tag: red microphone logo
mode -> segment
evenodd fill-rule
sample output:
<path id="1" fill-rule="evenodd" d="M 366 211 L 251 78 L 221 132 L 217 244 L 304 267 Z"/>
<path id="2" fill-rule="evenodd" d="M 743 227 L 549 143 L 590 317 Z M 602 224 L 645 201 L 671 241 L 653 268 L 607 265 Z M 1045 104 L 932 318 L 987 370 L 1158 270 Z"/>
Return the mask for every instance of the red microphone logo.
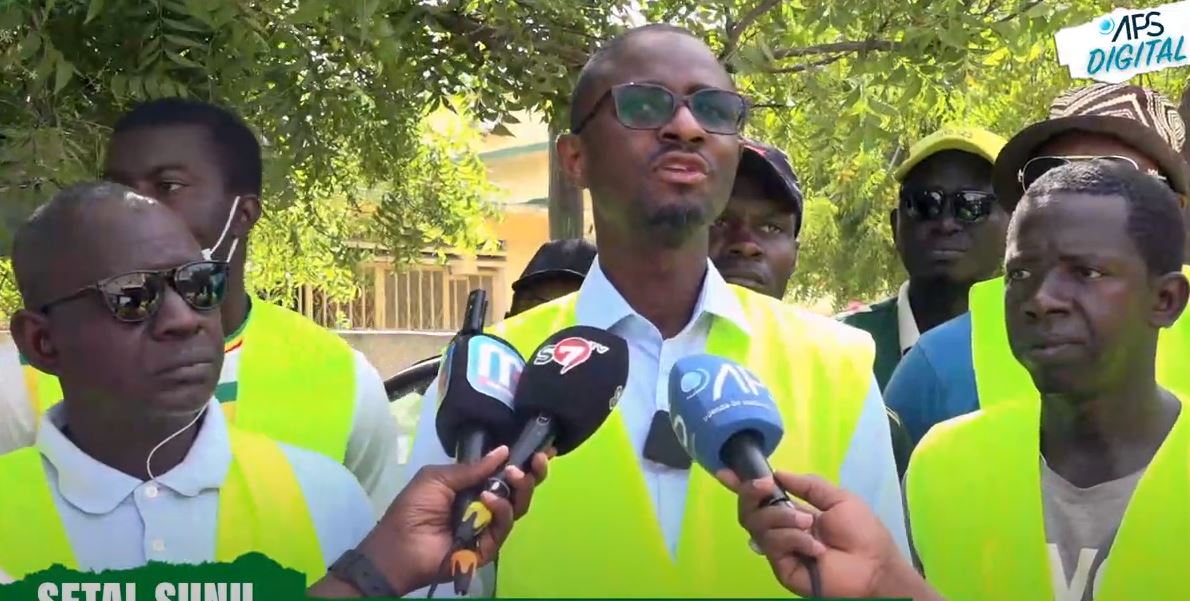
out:
<path id="1" fill-rule="evenodd" d="M 610 350 L 607 346 L 579 337 L 568 337 L 555 344 L 544 347 L 537 353 L 534 359 L 534 365 L 544 365 L 553 362 L 562 366 L 559 374 L 565 374 L 588 360 L 596 352 L 602 354 Z"/>

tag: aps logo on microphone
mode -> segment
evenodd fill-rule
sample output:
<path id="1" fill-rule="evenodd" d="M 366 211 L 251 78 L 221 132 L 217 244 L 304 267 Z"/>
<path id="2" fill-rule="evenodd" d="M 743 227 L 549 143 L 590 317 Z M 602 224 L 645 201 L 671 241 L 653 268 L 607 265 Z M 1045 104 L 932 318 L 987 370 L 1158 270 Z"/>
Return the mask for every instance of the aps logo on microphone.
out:
<path id="1" fill-rule="evenodd" d="M 544 365 L 553 362 L 562 366 L 559 374 L 565 374 L 588 360 L 595 353 L 603 354 L 611 350 L 607 346 L 579 337 L 570 337 L 548 346 L 544 347 L 538 351 L 533 360 L 534 365 Z"/>
<path id="2" fill-rule="evenodd" d="M 525 363 L 514 350 L 490 338 L 482 336 L 475 336 L 468 342 L 467 380 L 474 389 L 481 393 L 497 399 L 506 404 L 511 404 L 515 390 Z"/>

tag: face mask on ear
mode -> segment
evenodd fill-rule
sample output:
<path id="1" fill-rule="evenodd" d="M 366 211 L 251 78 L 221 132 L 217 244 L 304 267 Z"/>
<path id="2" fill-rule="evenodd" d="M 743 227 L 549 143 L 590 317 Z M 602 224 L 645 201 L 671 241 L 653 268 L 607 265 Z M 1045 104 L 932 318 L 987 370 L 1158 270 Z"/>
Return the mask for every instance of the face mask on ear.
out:
<path id="1" fill-rule="evenodd" d="M 234 200 L 221 234 L 213 246 L 201 252 L 205 260 L 213 260 L 214 253 L 221 245 L 229 230 L 235 215 L 241 197 L 237 195 Z M 230 261 L 238 245 L 238 238 L 233 237 L 231 247 L 224 260 Z"/>

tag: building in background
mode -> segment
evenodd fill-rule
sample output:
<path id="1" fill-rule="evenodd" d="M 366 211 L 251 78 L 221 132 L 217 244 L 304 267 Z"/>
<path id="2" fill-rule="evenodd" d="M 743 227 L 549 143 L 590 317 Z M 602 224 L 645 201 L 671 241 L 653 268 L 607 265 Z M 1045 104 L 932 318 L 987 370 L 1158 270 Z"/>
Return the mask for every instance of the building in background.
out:
<path id="1" fill-rule="evenodd" d="M 489 293 L 488 323 L 494 322 L 504 315 L 511 303 L 511 282 L 517 278 L 541 244 L 549 240 L 548 191 L 550 141 L 547 128 L 535 114 L 515 114 L 520 123 L 505 124 L 512 136 L 486 133 L 476 151 L 499 195 L 489 200 L 498 207 L 497 216 L 486 224 L 500 248 L 493 253 L 470 256 L 448 250 L 448 260 L 442 264 L 433 248 L 426 251 L 417 263 L 396 265 L 382 255 L 360 266 L 365 276 L 360 295 L 351 303 L 326 302 L 316 288 L 305 286 L 298 299 L 299 310 L 318 323 L 339 331 L 351 344 L 367 355 L 385 377 L 421 359 L 438 354 L 451 334 L 459 329 L 466 300 L 471 290 L 481 288 Z M 459 126 L 459 116 L 445 110 L 430 117 L 433 127 Z M 585 223 L 588 236 L 592 236 L 589 197 L 585 198 Z"/>

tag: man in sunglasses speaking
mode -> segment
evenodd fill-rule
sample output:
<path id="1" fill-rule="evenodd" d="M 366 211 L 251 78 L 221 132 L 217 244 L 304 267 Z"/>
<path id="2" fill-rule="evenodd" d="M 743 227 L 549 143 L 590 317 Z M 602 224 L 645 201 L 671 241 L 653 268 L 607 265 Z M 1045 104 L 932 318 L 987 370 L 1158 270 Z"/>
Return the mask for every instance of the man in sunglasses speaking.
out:
<path id="1" fill-rule="evenodd" d="M 871 333 L 876 343 L 875 375 L 883 389 L 905 353 L 914 346 L 921 334 L 967 311 L 968 292 L 973 284 L 993 277 L 1002 261 L 1008 215 L 997 205 L 992 189 L 992 166 L 1005 140 L 990 132 L 975 128 L 946 128 L 922 139 L 910 149 L 909 155 L 892 174 L 899 185 L 899 202 L 889 215 L 895 245 L 909 279 L 900 288 L 897 296 L 845 315 L 843 322 Z"/>
<path id="2" fill-rule="evenodd" d="M 1101 159 L 1136 169 L 1161 180 L 1184 200 L 1190 188 L 1190 167 L 1180 155 L 1186 130 L 1175 106 L 1159 93 L 1133 84 L 1097 84 L 1068 91 L 1053 102 L 1048 119 L 1025 128 L 1008 142 L 997 159 L 992 177 L 998 201 L 1011 213 L 1027 187 L 1050 169 L 1072 162 Z M 897 368 L 884 394 L 889 404 L 900 414 L 915 443 L 936 423 L 1011 399 L 1038 399 L 1038 394 L 1027 371 L 1012 355 L 1005 324 L 1003 277 L 972 286 L 968 313 L 925 333 Z M 1190 392 L 1190 320 L 1183 317 L 1172 328 L 1162 331 L 1157 363 L 1159 383 L 1171 389 Z"/>
<path id="3" fill-rule="evenodd" d="M 99 183 L 69 187 L 36 211 L 14 240 L 13 267 L 24 305 L 11 319 L 11 333 L 23 356 L 41 372 L 57 375 L 64 398 L 44 413 L 33 445 L 0 456 L 0 570 L 16 579 L 58 563 L 79 570 L 130 569 L 152 561 L 191 563 L 233 560 L 246 552 L 259 551 L 315 581 L 324 575 L 329 564 L 365 537 L 375 522 L 368 499 L 355 478 L 342 466 L 318 453 L 274 442 L 263 435 L 230 427 L 212 396 L 224 358 L 219 306 L 228 292 L 229 268 L 225 262 L 208 260 L 176 212 L 119 184 Z"/>
<path id="4" fill-rule="evenodd" d="M 261 214 L 262 163 L 260 146 L 251 130 L 237 117 L 225 109 L 197 101 L 169 98 L 142 103 L 118 121 L 108 148 L 104 172 L 108 179 L 125 184 L 177 211 L 204 248 L 204 256 L 230 263 L 226 300 L 222 309 L 225 357 L 216 396 L 230 423 L 269 435 L 279 441 L 319 452 L 347 466 L 368 492 L 378 513 L 383 511 L 397 491 L 399 466 L 395 462 L 397 434 L 381 378 L 364 356 L 334 334 L 298 314 L 246 294 L 244 278 L 249 233 Z M 4 404 L 22 410 L 11 419 L 26 426 L 36 425 L 37 417 L 62 397 L 56 378 L 25 364 L 22 379 L 15 360 L 0 357 L 0 396 L 17 398 Z M 32 442 L 33 430 L 25 427 L 18 440 L 0 440 L 0 451 Z"/>
<path id="5" fill-rule="evenodd" d="M 776 467 L 821 475 L 856 493 L 876 512 L 908 553 L 898 481 L 882 399 L 871 371 L 874 351 L 869 335 L 725 281 L 708 259 L 708 229 L 728 201 L 742 151 L 740 133 L 746 117 L 746 103 L 709 47 L 685 30 L 666 24 L 631 29 L 600 48 L 582 70 L 571 101 L 571 132 L 556 141 L 566 174 L 591 193 L 598 255 L 579 291 L 518 315 L 492 328 L 527 357 L 552 332 L 576 324 L 608 329 L 628 341 L 631 363 L 627 385 L 607 422 L 579 448 L 554 460 L 559 464 L 502 551 L 494 588 L 501 597 L 771 597 L 787 595 L 737 523 L 735 495 L 691 461 L 672 430 L 669 417 L 669 374 L 676 359 L 703 352 L 731 358 L 752 370 L 775 398 L 787 432 L 770 459 Z M 412 466 L 447 462 L 434 428 L 433 403 L 426 401 L 410 462 Z M 436 398 L 432 384 L 426 398 Z"/>

